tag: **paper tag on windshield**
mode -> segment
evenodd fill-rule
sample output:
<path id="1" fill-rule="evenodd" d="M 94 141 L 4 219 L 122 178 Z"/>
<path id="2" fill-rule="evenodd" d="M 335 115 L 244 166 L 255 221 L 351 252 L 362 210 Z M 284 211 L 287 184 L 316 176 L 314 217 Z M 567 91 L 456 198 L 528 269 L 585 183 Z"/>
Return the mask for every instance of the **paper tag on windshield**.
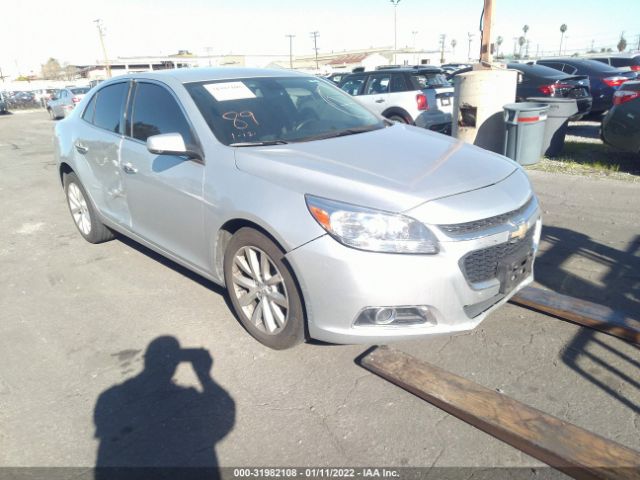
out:
<path id="1" fill-rule="evenodd" d="M 256 98 L 255 94 L 242 82 L 237 81 L 235 82 L 228 82 L 209 84 L 204 85 L 205 89 L 218 101 L 238 100 L 243 99 Z"/>

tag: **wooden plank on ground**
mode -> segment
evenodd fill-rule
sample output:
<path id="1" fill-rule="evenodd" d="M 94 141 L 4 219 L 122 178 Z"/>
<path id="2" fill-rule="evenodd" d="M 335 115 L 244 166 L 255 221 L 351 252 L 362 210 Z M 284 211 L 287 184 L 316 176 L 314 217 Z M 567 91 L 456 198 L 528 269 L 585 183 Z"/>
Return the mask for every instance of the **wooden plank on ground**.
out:
<path id="1" fill-rule="evenodd" d="M 355 361 L 365 368 L 466 422 L 565 473 L 577 479 L 596 479 L 621 480 L 640 479 L 640 453 L 521 403 L 511 398 L 415 358 L 405 353 L 386 347 L 373 347 Z"/>
<path id="2" fill-rule="evenodd" d="M 633 319 L 621 312 L 616 311 L 608 307 L 572 297 L 533 287 L 526 287 L 512 297 L 510 301 L 515 304 L 533 309 L 580 325 L 589 327 L 640 345 L 640 321 Z"/>

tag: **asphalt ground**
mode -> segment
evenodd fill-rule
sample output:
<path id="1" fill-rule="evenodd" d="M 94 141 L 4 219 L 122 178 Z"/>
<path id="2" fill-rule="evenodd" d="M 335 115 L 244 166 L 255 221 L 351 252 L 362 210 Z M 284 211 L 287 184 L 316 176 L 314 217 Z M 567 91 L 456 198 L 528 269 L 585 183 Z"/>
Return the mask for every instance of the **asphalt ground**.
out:
<path id="1" fill-rule="evenodd" d="M 52 155 L 52 121 L 42 112 L 0 116 L 0 427 L 0 467 L 79 467 L 89 473 L 96 464 L 152 465 L 305 466 L 539 467 L 543 464 L 358 367 L 353 360 L 367 347 L 305 344 L 289 351 L 272 351 L 258 344 L 242 329 L 227 306 L 221 289 L 127 239 L 119 239 L 100 245 L 87 244 L 77 232 L 68 212 Z M 508 304 L 471 332 L 395 344 L 396 348 L 632 448 L 640 450 L 640 349 L 616 338 Z M 624 310 L 640 318 L 640 184 L 613 180 L 531 171 L 531 177 L 544 211 L 543 243 L 537 262 L 537 283 L 541 286 Z M 164 372 L 162 359 L 169 358 L 176 340 L 183 348 L 176 373 Z M 207 354 L 193 348 L 204 348 L 214 360 L 209 376 Z M 143 356 L 151 343 L 146 365 Z"/>

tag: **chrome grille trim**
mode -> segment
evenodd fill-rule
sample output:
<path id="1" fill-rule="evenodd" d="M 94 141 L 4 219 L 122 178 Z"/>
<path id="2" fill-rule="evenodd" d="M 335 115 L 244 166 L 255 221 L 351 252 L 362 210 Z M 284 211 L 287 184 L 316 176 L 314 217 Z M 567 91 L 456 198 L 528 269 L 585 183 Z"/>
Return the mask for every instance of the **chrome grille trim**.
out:
<path id="1" fill-rule="evenodd" d="M 534 196 L 531 196 L 521 207 L 506 213 L 483 219 L 463 223 L 438 225 L 438 226 L 444 233 L 453 238 L 462 237 L 486 231 L 502 225 L 506 225 L 512 219 L 516 217 L 523 217 L 524 215 L 534 202 Z"/>

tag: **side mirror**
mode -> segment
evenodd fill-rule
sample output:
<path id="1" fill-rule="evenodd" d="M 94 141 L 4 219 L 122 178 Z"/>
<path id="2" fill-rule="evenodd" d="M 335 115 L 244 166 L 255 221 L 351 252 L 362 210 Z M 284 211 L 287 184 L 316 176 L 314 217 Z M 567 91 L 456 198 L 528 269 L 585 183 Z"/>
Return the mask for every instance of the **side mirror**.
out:
<path id="1" fill-rule="evenodd" d="M 180 133 L 168 133 L 166 134 L 159 134 L 148 137 L 146 142 L 147 150 L 153 154 L 164 155 L 171 155 L 186 156 L 193 159 L 202 160 L 202 155 L 198 152 L 188 149 Z"/>

